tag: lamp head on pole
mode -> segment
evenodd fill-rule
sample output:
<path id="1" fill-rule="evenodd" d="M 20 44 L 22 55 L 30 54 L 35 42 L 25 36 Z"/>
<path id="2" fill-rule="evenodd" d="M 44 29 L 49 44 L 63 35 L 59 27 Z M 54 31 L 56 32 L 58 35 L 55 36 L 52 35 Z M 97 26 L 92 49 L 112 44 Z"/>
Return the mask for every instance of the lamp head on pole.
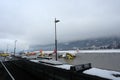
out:
<path id="1" fill-rule="evenodd" d="M 55 23 L 61 22 L 59 21 L 61 20 L 56 20 L 56 17 L 55 19 Z"/>

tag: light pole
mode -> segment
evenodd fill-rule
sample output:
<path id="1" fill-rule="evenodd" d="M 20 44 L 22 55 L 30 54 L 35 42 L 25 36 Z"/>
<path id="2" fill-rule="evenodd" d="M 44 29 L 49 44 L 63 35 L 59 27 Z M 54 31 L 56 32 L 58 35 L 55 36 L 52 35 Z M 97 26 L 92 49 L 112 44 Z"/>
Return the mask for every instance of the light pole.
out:
<path id="1" fill-rule="evenodd" d="M 14 55 L 15 57 L 16 49 L 16 44 L 17 40 L 15 40 L 14 44 L 15 42 L 14 47 Z"/>
<path id="2" fill-rule="evenodd" d="M 57 32 L 56 27 L 56 23 L 60 22 L 60 20 L 56 20 L 56 17 L 55 20 L 55 48 L 56 60 L 57 62 Z"/>
<path id="3" fill-rule="evenodd" d="M 9 45 L 10 44 L 7 44 L 6 53 L 8 53 Z"/>

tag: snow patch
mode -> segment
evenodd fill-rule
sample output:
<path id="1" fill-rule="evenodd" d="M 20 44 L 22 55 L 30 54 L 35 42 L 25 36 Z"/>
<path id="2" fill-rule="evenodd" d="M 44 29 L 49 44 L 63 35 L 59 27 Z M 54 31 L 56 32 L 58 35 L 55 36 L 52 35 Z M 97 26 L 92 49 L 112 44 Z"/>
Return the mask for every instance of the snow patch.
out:
<path id="1" fill-rule="evenodd" d="M 106 49 L 104 50 L 80 50 L 79 53 L 120 53 L 120 49 Z"/>
<path id="2" fill-rule="evenodd" d="M 100 69 L 96 68 L 92 68 L 90 69 L 83 72 L 83 73 L 91 75 L 93 75 L 105 78 L 115 80 L 120 80 L 120 77 L 119 76 L 117 77 L 113 76 L 115 75 L 120 75 L 120 72 L 113 71 Z"/>
<path id="3" fill-rule="evenodd" d="M 68 70 L 70 70 L 70 67 L 73 65 L 63 64 L 65 65 L 54 66 L 56 67 Z"/>
<path id="4" fill-rule="evenodd" d="M 31 60 L 29 61 L 36 62 L 37 62 L 38 64 L 39 60 Z"/>

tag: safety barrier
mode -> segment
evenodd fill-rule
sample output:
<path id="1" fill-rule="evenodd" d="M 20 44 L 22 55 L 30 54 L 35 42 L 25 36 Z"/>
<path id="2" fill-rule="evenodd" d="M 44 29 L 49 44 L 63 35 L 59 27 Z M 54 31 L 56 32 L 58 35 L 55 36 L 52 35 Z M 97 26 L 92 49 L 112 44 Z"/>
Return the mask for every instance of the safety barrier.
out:
<path id="1" fill-rule="evenodd" d="M 95 76 L 89 75 L 82 73 L 83 69 L 87 69 L 91 67 L 91 64 L 90 63 L 88 64 L 77 66 L 79 65 L 75 66 L 72 66 L 70 70 L 62 69 L 63 68 L 58 68 L 53 66 L 47 65 L 40 63 L 36 63 L 26 60 L 19 60 L 15 61 L 12 61 L 13 64 L 21 68 L 22 69 L 23 69 L 28 72 L 42 80 L 108 80 L 106 79 Z"/>

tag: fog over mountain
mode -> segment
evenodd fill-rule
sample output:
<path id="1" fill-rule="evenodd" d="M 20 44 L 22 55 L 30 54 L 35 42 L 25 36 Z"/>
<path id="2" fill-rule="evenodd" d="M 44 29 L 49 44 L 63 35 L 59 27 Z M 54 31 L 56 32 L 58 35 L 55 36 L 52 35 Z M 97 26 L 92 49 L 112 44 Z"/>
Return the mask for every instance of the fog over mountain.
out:
<path id="1" fill-rule="evenodd" d="M 90 39 L 95 38 L 116 36 L 119 37 L 120 31 L 120 9 L 119 11 L 120 5 L 120 0 L 58 0 L 9 0 L 0 0 L 0 43 L 2 48 L 6 48 L 7 43 L 8 44 L 13 48 L 10 49 L 13 49 L 15 39 L 16 41 L 17 39 L 17 47 L 20 49 L 29 49 L 30 44 L 31 45 L 43 45 L 50 44 L 54 43 L 54 21 L 55 17 L 60 21 L 57 25 L 57 29 L 58 41 L 61 42 L 68 42 L 72 41 Z"/>
<path id="2" fill-rule="evenodd" d="M 118 37 L 111 37 L 107 38 L 96 38 L 92 39 L 80 40 L 75 41 L 67 42 L 58 43 L 58 50 L 78 50 L 76 49 L 85 50 L 93 50 L 108 49 L 120 49 L 120 38 Z M 31 51 L 43 49 L 41 50 L 54 50 L 55 44 L 50 44 L 48 45 L 38 45 L 30 46 L 30 49 Z"/>

